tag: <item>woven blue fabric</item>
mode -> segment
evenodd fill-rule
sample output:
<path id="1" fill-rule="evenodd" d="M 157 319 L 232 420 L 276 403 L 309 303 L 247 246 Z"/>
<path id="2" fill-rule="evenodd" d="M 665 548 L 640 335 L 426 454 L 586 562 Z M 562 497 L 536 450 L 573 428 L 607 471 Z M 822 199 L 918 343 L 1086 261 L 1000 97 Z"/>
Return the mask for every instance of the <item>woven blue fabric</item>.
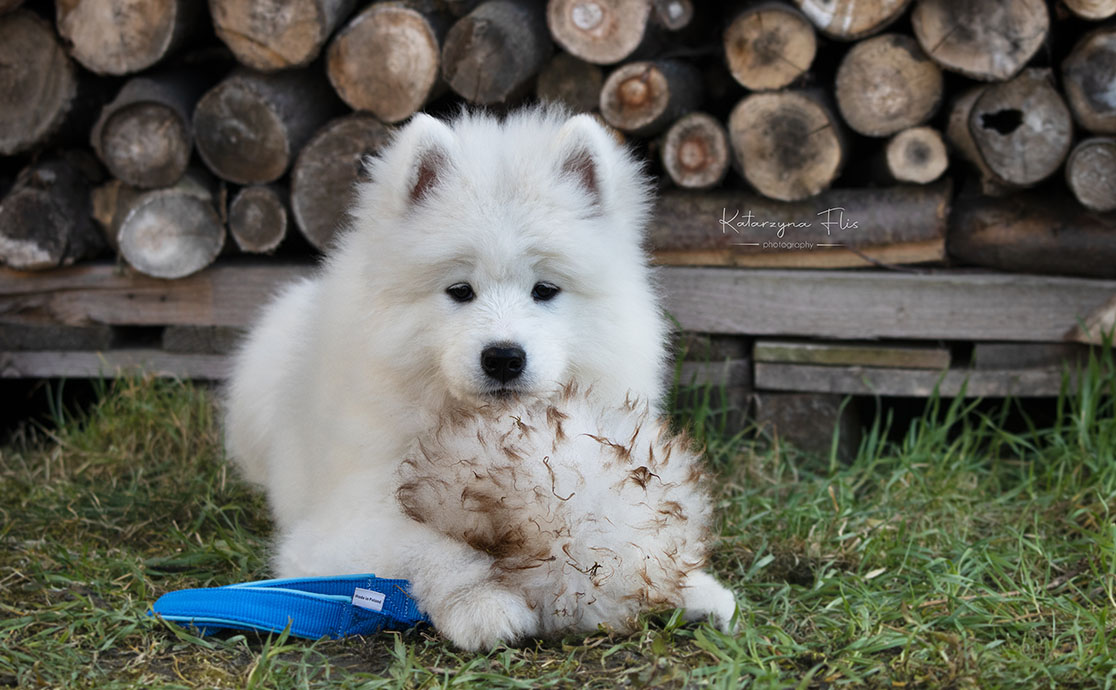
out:
<path id="1" fill-rule="evenodd" d="M 376 633 L 384 629 L 403 629 L 429 620 L 418 608 L 410 593 L 409 581 L 399 579 L 387 579 L 366 574 L 331 577 L 280 579 L 241 583 L 220 587 L 179 590 L 165 594 L 158 599 L 149 613 L 180 624 L 196 626 L 204 635 L 224 629 L 253 630 L 278 633 L 290 626 L 290 635 L 307 639 L 332 638 Z M 382 608 L 378 611 L 353 604 L 357 589 L 383 594 Z"/>

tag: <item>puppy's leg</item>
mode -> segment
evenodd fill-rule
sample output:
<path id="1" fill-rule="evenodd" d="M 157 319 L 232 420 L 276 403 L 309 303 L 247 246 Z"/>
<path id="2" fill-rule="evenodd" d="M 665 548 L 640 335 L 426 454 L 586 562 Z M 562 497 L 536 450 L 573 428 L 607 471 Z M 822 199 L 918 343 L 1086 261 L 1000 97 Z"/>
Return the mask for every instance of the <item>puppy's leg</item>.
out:
<path id="1" fill-rule="evenodd" d="M 502 585 L 493 575 L 491 557 L 422 524 L 385 512 L 374 512 L 355 522 L 361 527 L 357 530 L 352 519 L 307 519 L 280 537 L 274 566 L 279 578 L 373 572 L 382 577 L 401 577 L 409 579 L 419 607 L 429 615 L 435 627 L 458 647 L 471 651 L 490 649 L 500 642 L 512 643 L 522 638 L 541 634 L 539 613 L 530 608 L 522 592 Z"/>
<path id="2" fill-rule="evenodd" d="M 724 632 L 732 632 L 732 618 L 736 608 L 735 598 L 732 592 L 719 583 L 706 571 L 695 571 L 688 574 L 683 581 L 683 604 L 685 609 L 684 618 L 688 621 L 697 621 L 706 620 L 711 616 L 719 629 Z"/>

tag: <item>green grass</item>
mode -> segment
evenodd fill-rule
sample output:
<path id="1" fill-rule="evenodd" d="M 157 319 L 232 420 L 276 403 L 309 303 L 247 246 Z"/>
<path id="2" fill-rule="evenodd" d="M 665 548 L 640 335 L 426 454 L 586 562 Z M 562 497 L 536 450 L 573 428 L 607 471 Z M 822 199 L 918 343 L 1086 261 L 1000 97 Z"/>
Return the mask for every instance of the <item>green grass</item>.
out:
<path id="1" fill-rule="evenodd" d="M 783 445 L 723 436 L 711 396 L 689 395 L 696 409 L 683 411 L 683 421 L 696 421 L 717 475 L 720 538 L 712 566 L 736 590 L 741 607 L 740 633 L 732 636 L 664 614 L 647 616 L 636 635 L 574 637 L 475 654 L 459 654 L 428 629 L 321 643 L 237 635 L 202 639 L 143 615 L 157 595 L 172 589 L 220 584 L 265 577 L 268 530 L 264 503 L 231 475 L 223 465 L 212 398 L 204 389 L 166 381 L 118 381 L 87 414 L 71 420 L 56 406 L 57 427 L 26 430 L 0 452 L 0 683 L 22 687 L 620 687 L 1112 687 L 1116 680 L 1116 418 L 1113 407 L 1116 379 L 1110 354 L 1085 371 L 1079 391 L 1062 397 L 1057 423 L 1018 434 L 1002 430 L 1011 402 L 998 413 L 965 401 L 939 403 L 895 442 L 886 441 L 887 419 L 876 422 L 852 463 L 805 456 Z"/>

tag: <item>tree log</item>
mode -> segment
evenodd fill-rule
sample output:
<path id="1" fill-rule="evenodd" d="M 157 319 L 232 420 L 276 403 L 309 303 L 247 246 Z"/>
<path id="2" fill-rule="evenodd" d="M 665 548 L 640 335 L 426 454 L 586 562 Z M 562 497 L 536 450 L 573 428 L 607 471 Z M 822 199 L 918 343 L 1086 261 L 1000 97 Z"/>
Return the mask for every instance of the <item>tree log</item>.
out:
<path id="1" fill-rule="evenodd" d="M 58 33 L 72 45 L 71 55 L 92 72 L 109 75 L 123 75 L 146 69 L 163 59 L 183 43 L 200 18 L 203 4 L 197 0 L 59 0 L 56 4 Z"/>
<path id="2" fill-rule="evenodd" d="M 705 113 L 695 112 L 682 117 L 674 123 L 666 133 L 661 149 L 661 160 L 664 168 L 676 185 L 686 188 L 703 189 L 718 186 L 727 172 L 731 158 L 727 133 L 720 121 Z"/>
<path id="3" fill-rule="evenodd" d="M 111 179 L 105 183 L 96 187 L 91 190 L 92 217 L 102 231 L 102 235 L 110 248 L 115 252 L 120 252 L 117 240 L 119 228 L 136 197 L 145 191 L 128 185 L 117 179 Z"/>
<path id="4" fill-rule="evenodd" d="M 297 226 L 310 243 L 320 250 L 326 249 L 346 217 L 353 200 L 354 184 L 363 177 L 363 157 L 375 155 L 389 140 L 390 130 L 372 116 L 355 114 L 331 121 L 317 133 L 300 154 L 291 172 L 291 194 L 290 203 Z"/>
<path id="5" fill-rule="evenodd" d="M 1044 0 L 982 0 L 976 3 L 969 0 L 918 0 L 911 17 L 914 32 L 924 51 L 942 67 L 979 80 L 998 81 L 1009 79 L 1018 73 L 1044 43 L 1049 27 L 1050 19 Z"/>
<path id="6" fill-rule="evenodd" d="M 141 273 L 156 278 L 171 279 L 182 278 L 203 269 L 215 260 L 225 244 L 225 229 L 217 212 L 210 177 L 202 171 L 195 169 L 187 172 L 174 187 L 143 192 L 132 200 L 120 226 L 117 238 L 120 252 L 129 265 Z"/>
<path id="7" fill-rule="evenodd" d="M 553 47 L 542 11 L 532 0 L 488 0 L 457 21 L 446 36 L 442 53 L 443 76 L 453 91 L 473 103 L 489 105 L 507 102 L 524 94 L 531 85 L 531 80 L 550 57 Z"/>
<path id="8" fill-rule="evenodd" d="M 901 15 L 909 3 L 909 0 L 794 0 L 798 6 L 822 32 L 833 38 L 841 40 L 852 40 L 862 38 L 882 30 Z"/>
<path id="9" fill-rule="evenodd" d="M 1062 65 L 1063 83 L 1068 102 L 1079 124 L 1094 133 L 1116 134 L 1116 76 L 1116 26 L 1107 26 L 1089 34 L 1079 41 Z"/>
<path id="10" fill-rule="evenodd" d="M 371 112 L 385 122 L 400 122 L 421 109 L 444 85 L 441 79 L 441 45 L 449 22 L 445 16 L 433 10 L 433 2 L 380 2 L 370 6 L 347 23 L 332 41 L 327 54 L 327 72 L 330 82 L 340 97 L 352 108 Z"/>
<path id="11" fill-rule="evenodd" d="M 886 163 L 889 175 L 896 181 L 924 184 L 937 180 L 946 170 L 949 162 L 948 155 L 941 133 L 931 127 L 915 127 L 901 131 L 888 141 L 885 152 Z"/>
<path id="12" fill-rule="evenodd" d="M 1009 191 L 1012 187 L 996 176 L 984 161 L 978 149 L 969 127 L 970 118 L 974 104 L 988 87 L 983 85 L 970 88 L 957 97 L 951 107 L 946 133 L 947 138 L 954 148 L 978 170 L 981 187 L 984 194 L 999 196 Z"/>
<path id="13" fill-rule="evenodd" d="M 547 22 L 554 39 L 566 52 L 594 64 L 614 64 L 632 56 L 647 38 L 652 8 L 652 0 L 549 0 L 547 8 Z"/>
<path id="14" fill-rule="evenodd" d="M 193 73 L 179 72 L 155 77 L 138 77 L 127 82 L 113 101 L 104 107 L 91 133 L 91 144 L 98 156 L 114 176 L 133 186 L 148 188 L 171 186 L 185 173 L 193 148 L 191 117 L 195 103 L 203 90 L 203 82 Z"/>
<path id="15" fill-rule="evenodd" d="M 103 239 L 92 222 L 89 181 L 79 166 L 64 158 L 50 158 L 32 165 L 21 171 L 14 186 L 0 203 L 0 262 L 18 270 L 42 270 L 71 264 L 77 260 L 93 256 L 104 249 Z"/>
<path id="16" fill-rule="evenodd" d="M 1088 209 L 1100 212 L 1116 211 L 1116 137 L 1094 137 L 1080 142 L 1069 155 L 1066 166 L 1066 174 L 1067 184 L 1079 202 Z"/>
<path id="17" fill-rule="evenodd" d="M 621 131 L 639 136 L 650 136 L 661 132 L 682 115 L 699 107 L 702 96 L 702 82 L 700 72 L 691 64 L 674 60 L 659 60 L 647 62 L 632 62 L 619 67 L 607 77 L 600 94 L 600 111 L 607 122 Z"/>
<path id="18" fill-rule="evenodd" d="M 209 0 L 209 6 L 217 36 L 227 45 L 242 64 L 263 71 L 272 71 L 306 66 L 316 58 L 325 42 L 335 29 L 351 12 L 357 0 Z"/>
<path id="19" fill-rule="evenodd" d="M 942 98 L 943 82 L 941 71 L 919 48 L 914 39 L 900 34 L 885 34 L 859 42 L 844 56 L 837 73 L 835 90 L 838 108 L 850 127 L 861 134 L 878 137 L 889 136 L 901 130 L 924 123 L 936 112 Z"/>
<path id="20" fill-rule="evenodd" d="M 875 261 L 893 265 L 939 262 L 945 258 L 947 225 L 950 211 L 952 185 L 945 181 L 931 185 L 830 190 L 808 200 L 790 203 L 772 201 L 752 193 L 726 190 L 697 193 L 673 189 L 662 194 L 649 227 L 654 260 L 659 264 L 686 265 L 817 268 L 867 267 Z"/>
<path id="21" fill-rule="evenodd" d="M 817 95 L 803 91 L 784 91 L 753 94 L 740 101 L 731 113 L 728 128 L 737 163 L 747 181 L 761 193 L 773 199 L 785 201 L 795 201 L 814 196 L 830 186 L 841 170 L 845 157 L 845 143 L 836 117 Z"/>
<path id="22" fill-rule="evenodd" d="M 239 69 L 205 94 L 198 103 L 194 113 L 193 126 L 199 154 L 208 167 L 224 179 L 240 184 L 261 184 L 271 182 L 281 177 L 301 147 L 325 121 L 338 110 L 337 100 L 325 80 L 315 71 L 301 70 L 265 74 Z"/>
<path id="23" fill-rule="evenodd" d="M 653 6 L 658 23 L 669 31 L 679 31 L 689 26 L 693 19 L 695 10 L 692 0 L 653 0 Z"/>
<path id="24" fill-rule="evenodd" d="M 1064 4 L 1076 15 L 1085 19 L 1092 20 L 1102 20 L 1116 15 L 1116 0 L 1063 0 Z"/>
<path id="25" fill-rule="evenodd" d="M 1116 278 L 1116 235 L 1113 231 L 1112 220 L 1082 209 L 1071 198 L 1020 194 L 1009 198 L 993 199 L 985 197 L 959 199 L 950 221 L 948 244 L 950 255 L 968 264 L 1021 273 L 1055 274 L 1080 277 Z"/>
<path id="26" fill-rule="evenodd" d="M 77 83 L 73 64 L 57 41 L 50 25 L 30 11 L 20 10 L 0 17 L 0 124 L 0 155 L 9 155 L 27 150 L 43 142 L 63 124 L 77 94 Z"/>
<path id="27" fill-rule="evenodd" d="M 16 9 L 22 4 L 23 0 L 0 0 L 0 14 L 10 12 Z"/>
<path id="28" fill-rule="evenodd" d="M 536 95 L 539 100 L 562 103 L 575 112 L 591 112 L 598 108 L 600 94 L 604 78 L 600 67 L 565 53 L 557 53 L 547 64 L 539 74 L 536 86 Z"/>
<path id="29" fill-rule="evenodd" d="M 1072 142 L 1072 118 L 1066 105 L 1053 86 L 1050 70 L 1030 68 L 1008 82 L 990 85 L 977 98 L 969 115 L 968 128 L 981 158 L 995 176 L 1010 185 L 1021 187 L 1031 186 L 1055 173 L 1064 161 Z"/>
<path id="30" fill-rule="evenodd" d="M 787 5 L 772 2 L 750 7 L 735 17 L 724 32 L 723 43 L 729 70 L 738 83 L 751 90 L 773 90 L 788 86 L 808 71 L 815 57 L 817 45 L 814 27 L 803 15 Z"/>
<path id="31" fill-rule="evenodd" d="M 256 185 L 243 188 L 235 196 L 229 206 L 228 215 L 229 231 L 241 251 L 252 253 L 269 253 L 276 249 L 286 235 L 288 226 L 287 189 L 276 185 Z"/>

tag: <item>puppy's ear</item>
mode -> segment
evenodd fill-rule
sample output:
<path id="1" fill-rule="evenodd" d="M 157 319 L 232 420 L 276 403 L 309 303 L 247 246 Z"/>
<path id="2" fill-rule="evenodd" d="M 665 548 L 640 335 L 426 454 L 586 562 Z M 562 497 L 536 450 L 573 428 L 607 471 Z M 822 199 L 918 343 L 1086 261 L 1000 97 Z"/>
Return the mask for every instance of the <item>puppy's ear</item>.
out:
<path id="1" fill-rule="evenodd" d="M 558 134 L 559 157 L 561 175 L 570 177 L 592 199 L 594 206 L 601 207 L 605 199 L 603 185 L 606 154 L 614 144 L 605 130 L 592 116 L 583 114 L 572 118 L 563 125 Z"/>
<path id="2" fill-rule="evenodd" d="M 404 178 L 408 204 L 418 203 L 428 196 L 448 174 L 451 158 L 451 152 L 455 146 L 454 134 L 444 123 L 423 113 L 415 115 L 399 135 L 400 147 L 408 153 L 409 161 L 407 174 Z"/>

